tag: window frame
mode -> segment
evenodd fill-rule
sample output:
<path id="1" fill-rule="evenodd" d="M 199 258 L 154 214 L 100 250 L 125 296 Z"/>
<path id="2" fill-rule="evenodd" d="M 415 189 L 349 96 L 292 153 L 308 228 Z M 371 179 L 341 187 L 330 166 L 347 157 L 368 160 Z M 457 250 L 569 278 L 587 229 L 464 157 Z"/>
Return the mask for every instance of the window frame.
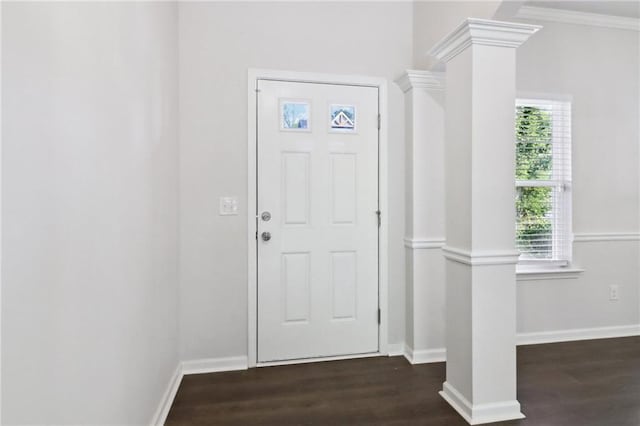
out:
<path id="1" fill-rule="evenodd" d="M 552 199 L 552 254 L 551 259 L 519 259 L 517 266 L 518 273 L 534 273 L 538 271 L 548 271 L 569 269 L 573 259 L 572 246 L 573 241 L 572 226 L 572 172 L 571 168 L 572 158 L 572 109 L 573 105 L 571 96 L 545 93 L 531 93 L 517 92 L 514 110 L 517 115 L 517 107 L 526 106 L 559 105 L 563 107 L 561 111 L 556 108 L 551 108 L 552 116 L 552 178 L 548 180 L 516 180 L 514 175 L 515 191 L 520 187 L 550 187 L 553 192 Z M 562 132 L 553 124 L 559 121 L 568 124 L 569 132 Z M 553 154 L 557 147 L 564 150 L 568 158 Z M 557 236 L 558 230 L 562 223 L 566 228 L 564 235 Z M 565 108 L 568 113 L 564 113 Z"/>

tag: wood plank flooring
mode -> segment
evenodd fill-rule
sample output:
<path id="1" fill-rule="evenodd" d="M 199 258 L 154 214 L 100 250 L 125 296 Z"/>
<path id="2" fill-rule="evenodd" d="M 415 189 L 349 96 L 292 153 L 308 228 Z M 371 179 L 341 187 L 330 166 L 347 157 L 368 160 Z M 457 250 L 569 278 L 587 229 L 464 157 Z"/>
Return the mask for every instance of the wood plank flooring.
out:
<path id="1" fill-rule="evenodd" d="M 262 368 L 241 371 L 185 376 L 168 417 L 166 425 L 404 425 L 463 426 L 467 424 L 438 394 L 445 377 L 445 363 L 411 365 L 402 357 L 378 357 L 370 358 Z M 640 337 L 630 337 L 518 347 L 518 397 L 527 419 L 500 423 L 505 426 L 553 425 L 564 426 L 640 426 Z"/>

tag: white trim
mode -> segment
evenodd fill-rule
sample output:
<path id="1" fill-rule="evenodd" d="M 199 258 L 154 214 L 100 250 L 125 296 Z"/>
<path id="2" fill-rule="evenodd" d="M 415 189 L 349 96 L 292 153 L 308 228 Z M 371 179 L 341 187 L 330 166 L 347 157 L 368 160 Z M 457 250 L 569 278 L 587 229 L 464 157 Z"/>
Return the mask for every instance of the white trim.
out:
<path id="1" fill-rule="evenodd" d="M 470 424 L 472 424 L 471 416 L 472 412 L 471 403 L 459 392 L 455 388 L 445 381 L 443 384 L 443 389 L 439 393 L 443 399 L 449 403 L 463 418 L 466 421 Z"/>
<path id="2" fill-rule="evenodd" d="M 473 425 L 525 418 L 524 414 L 520 412 L 520 403 L 516 400 L 496 403 L 472 404 L 456 389 L 447 382 L 443 382 L 443 390 L 438 393 L 470 424 Z"/>
<path id="3" fill-rule="evenodd" d="M 528 91 L 522 91 L 518 90 L 516 94 L 516 102 L 520 101 L 520 102 L 524 104 L 535 103 L 542 103 L 545 101 L 551 101 L 571 103 L 573 102 L 573 97 L 571 94 L 559 93 L 538 92 Z"/>
<path id="4" fill-rule="evenodd" d="M 238 356 L 240 357 L 216 358 L 202 359 L 179 362 L 174 373 L 171 378 L 149 425 L 158 426 L 164 425 L 181 383 L 184 376 L 192 374 L 212 373 L 230 371 L 247 370 L 247 356 Z"/>
<path id="5" fill-rule="evenodd" d="M 561 330 L 524 333 L 516 333 L 516 345 L 521 346 L 539 344 L 545 344 L 589 340 L 640 336 L 640 324 L 631 325 Z M 446 347 L 438 348 L 414 350 L 406 344 L 405 347 L 404 357 L 412 364 L 416 364 L 438 362 L 446 362 Z"/>
<path id="6" fill-rule="evenodd" d="M 236 356 L 238 357 L 215 358 L 211 358 L 191 360 L 182 362 L 182 371 L 184 375 L 210 373 L 230 371 L 246 370 L 248 367 L 248 358 L 245 356 Z"/>
<path id="7" fill-rule="evenodd" d="M 404 246 L 408 248 L 415 249 L 441 249 L 445 244 L 445 238 L 423 239 L 418 239 L 407 237 L 405 237 L 403 241 L 404 241 Z"/>
<path id="8" fill-rule="evenodd" d="M 536 268 L 534 267 L 530 268 L 522 267 L 519 264 L 516 268 L 516 277 L 517 281 L 549 280 L 568 279 L 577 279 L 584 270 L 579 268 L 569 267 Z"/>
<path id="9" fill-rule="evenodd" d="M 163 395 L 157 410 L 152 420 L 149 425 L 159 426 L 164 425 L 180 385 L 183 377 L 182 364 L 178 363 L 175 371 L 169 382 L 166 390 Z"/>
<path id="10" fill-rule="evenodd" d="M 516 337 L 517 345 L 527 345 L 588 340 L 636 336 L 640 336 L 640 324 L 631 325 L 604 327 L 548 331 L 524 333 L 519 333 Z"/>
<path id="11" fill-rule="evenodd" d="M 2 96 L 1 83 L 0 86 L 0 241 L 2 241 L 2 214 L 1 216 L 2 208 L 2 178 L 1 180 L 2 172 L 2 148 L 4 145 L 2 139 L 2 100 Z M 2 339 L 2 327 L 1 320 L 2 316 L 1 312 L 2 300 L 2 289 L 4 284 L 2 284 L 2 255 L 1 244 L 0 246 L 0 383 L 2 383 Z M 2 46 L 1 40 L 2 28 L 2 6 L 0 3 L 0 81 L 2 81 Z M 0 386 L 0 424 L 2 421 L 2 394 L 1 390 L 2 386 Z"/>
<path id="12" fill-rule="evenodd" d="M 395 82 L 401 89 L 405 93 L 413 89 L 419 89 L 431 91 L 444 91 L 445 87 L 445 73 L 443 72 L 416 70 L 406 70 L 404 74 L 396 79 Z"/>
<path id="13" fill-rule="evenodd" d="M 381 309 L 381 318 L 379 328 L 379 354 L 388 355 L 388 320 L 389 316 L 388 289 L 388 180 L 387 151 L 388 137 L 387 84 L 386 79 L 374 77 L 350 75 L 341 75 L 273 70 L 248 69 L 248 90 L 247 94 L 248 104 L 248 125 L 247 142 L 248 152 L 247 215 L 248 279 L 247 283 L 248 295 L 248 367 L 257 367 L 257 259 L 255 233 L 256 227 L 256 112 L 257 105 L 256 86 L 258 79 L 336 84 L 377 87 L 379 92 L 379 103 L 378 108 L 382 123 L 379 134 L 379 208 L 382 213 L 379 234 L 379 305 Z"/>
<path id="14" fill-rule="evenodd" d="M 247 276 L 247 296 L 248 330 L 247 350 L 249 367 L 255 367 L 257 360 L 257 251 L 256 247 L 257 219 L 257 195 L 256 180 L 257 154 L 256 150 L 257 142 L 257 84 L 258 72 L 248 69 L 248 101 L 247 122 L 248 126 L 247 143 L 248 156 L 247 161 L 247 237 L 248 241 Z"/>
<path id="15" fill-rule="evenodd" d="M 574 234 L 573 242 L 607 242 L 630 241 L 640 241 L 640 233 L 636 232 L 630 232 L 626 233 L 586 233 Z"/>
<path id="16" fill-rule="evenodd" d="M 275 366 L 292 365 L 333 361 L 346 360 L 351 359 L 370 358 L 384 356 L 378 352 L 372 352 L 374 353 L 354 354 L 335 356 L 321 357 L 305 358 L 288 360 L 276 361 L 258 362 L 256 366 L 259 367 L 268 367 Z"/>
<path id="17" fill-rule="evenodd" d="M 540 7 L 528 6 L 522 6 L 516 14 L 515 18 L 565 23 L 626 30 L 636 31 L 640 31 L 640 19 L 635 18 L 591 13 L 562 9 Z"/>
<path id="18" fill-rule="evenodd" d="M 468 47 L 474 44 L 479 45 L 513 48 L 517 48 L 542 27 L 537 25 L 472 18 L 467 18 L 455 29 L 431 49 L 428 54 L 435 57 L 439 60 L 444 62 L 448 62 Z"/>
<path id="19" fill-rule="evenodd" d="M 253 91 L 257 79 L 280 81 L 285 81 L 317 83 L 344 85 L 374 87 L 386 86 L 386 79 L 359 75 L 346 75 L 304 72 L 250 68 L 248 69 L 249 87 L 253 95 L 256 95 Z M 255 98 L 251 97 L 252 103 L 255 107 Z M 250 109 L 253 116 L 256 109 Z"/>
<path id="20" fill-rule="evenodd" d="M 442 249 L 445 258 L 452 261 L 468 265 L 477 266 L 490 265 L 517 264 L 520 254 L 517 250 L 495 251 L 478 251 L 472 252 L 465 250 L 451 247 L 445 245 Z"/>
<path id="21" fill-rule="evenodd" d="M 446 349 L 444 348 L 429 349 L 415 350 L 407 345 L 405 345 L 405 350 L 404 355 L 408 362 L 412 364 L 434 363 L 439 362 L 446 362 Z"/>
<path id="22" fill-rule="evenodd" d="M 381 119 L 381 125 L 379 131 L 379 157 L 378 161 L 379 167 L 379 176 L 378 180 L 379 196 L 379 207 L 382 213 L 381 220 L 381 225 L 379 231 L 379 306 L 381 309 L 381 316 L 379 328 L 379 352 L 384 355 L 388 354 L 389 314 L 390 307 L 388 294 L 389 266 L 388 254 L 389 236 L 389 224 L 388 185 L 389 181 L 388 176 L 388 134 L 389 122 L 388 118 L 387 81 L 384 79 L 376 78 L 375 80 L 379 89 L 379 112 Z"/>
<path id="23" fill-rule="evenodd" d="M 572 258 L 571 230 L 572 226 L 572 196 L 571 183 L 572 179 L 571 160 L 572 132 L 571 119 L 572 104 L 569 96 L 557 94 L 529 93 L 518 93 L 516 100 L 516 108 L 523 106 L 532 106 L 551 111 L 553 124 L 552 139 L 553 152 L 559 155 L 553 155 L 552 168 L 554 179 L 546 180 L 515 180 L 516 189 L 523 187 L 541 187 L 552 188 L 555 193 L 551 207 L 551 234 L 550 238 L 552 263 L 563 263 L 565 267 Z M 549 269 L 549 260 L 540 261 L 523 259 L 518 266 L 534 263 L 543 264 Z M 531 250 L 535 253 L 536 249 Z"/>

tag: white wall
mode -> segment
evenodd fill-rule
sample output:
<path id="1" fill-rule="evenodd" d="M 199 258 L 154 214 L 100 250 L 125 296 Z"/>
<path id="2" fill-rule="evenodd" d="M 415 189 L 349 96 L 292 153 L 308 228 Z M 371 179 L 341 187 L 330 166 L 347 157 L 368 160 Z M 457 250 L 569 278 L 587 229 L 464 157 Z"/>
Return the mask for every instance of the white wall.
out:
<path id="1" fill-rule="evenodd" d="M 573 231 L 578 236 L 597 233 L 638 233 L 640 229 L 639 106 L 639 36 L 637 32 L 578 25 L 547 22 L 537 22 L 545 27 L 518 50 L 517 89 L 523 91 L 573 95 Z M 624 325 L 640 323 L 639 301 L 640 275 L 640 244 L 637 240 L 610 242 L 574 242 L 574 261 L 586 271 L 576 280 L 519 282 L 518 287 L 518 331 L 527 332 Z M 608 287 L 612 283 L 620 286 L 620 301 L 610 302 Z"/>
<path id="2" fill-rule="evenodd" d="M 168 3 L 4 3 L 2 20 L 2 150 L 2 255 L 2 396 L 2 424 L 148 424 L 178 362 L 177 321 L 177 6 Z"/>
<path id="3" fill-rule="evenodd" d="M 390 308 L 389 343 L 402 343 L 404 336 L 404 172 L 403 97 L 400 89 L 391 82 L 412 64 L 412 5 L 408 3 L 301 3 L 180 3 L 180 122 L 181 164 L 180 187 L 181 354 L 183 359 L 235 356 L 247 355 L 247 224 L 246 211 L 247 165 L 246 139 L 247 129 L 247 69 L 251 67 L 344 74 L 382 76 L 389 80 L 389 135 Z M 241 215 L 218 217 L 218 196 L 239 195 Z"/>

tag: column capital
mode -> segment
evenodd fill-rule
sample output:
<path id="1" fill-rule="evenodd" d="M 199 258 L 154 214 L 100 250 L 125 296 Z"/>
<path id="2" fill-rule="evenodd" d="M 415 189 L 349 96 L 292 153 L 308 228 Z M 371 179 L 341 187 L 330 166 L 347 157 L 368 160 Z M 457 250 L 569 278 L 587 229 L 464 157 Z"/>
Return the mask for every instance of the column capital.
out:
<path id="1" fill-rule="evenodd" d="M 413 89 L 422 89 L 430 91 L 444 91 L 445 74 L 442 72 L 419 70 L 406 70 L 404 74 L 396 79 L 395 82 L 401 89 L 405 93 Z"/>
<path id="2" fill-rule="evenodd" d="M 467 18 L 455 29 L 448 35 L 439 42 L 429 51 L 429 55 L 436 57 L 440 61 L 447 62 L 463 51 L 468 47 L 472 45 L 477 45 L 516 48 L 522 44 L 533 34 L 543 27 L 540 26 L 528 24 L 471 18 Z"/>

